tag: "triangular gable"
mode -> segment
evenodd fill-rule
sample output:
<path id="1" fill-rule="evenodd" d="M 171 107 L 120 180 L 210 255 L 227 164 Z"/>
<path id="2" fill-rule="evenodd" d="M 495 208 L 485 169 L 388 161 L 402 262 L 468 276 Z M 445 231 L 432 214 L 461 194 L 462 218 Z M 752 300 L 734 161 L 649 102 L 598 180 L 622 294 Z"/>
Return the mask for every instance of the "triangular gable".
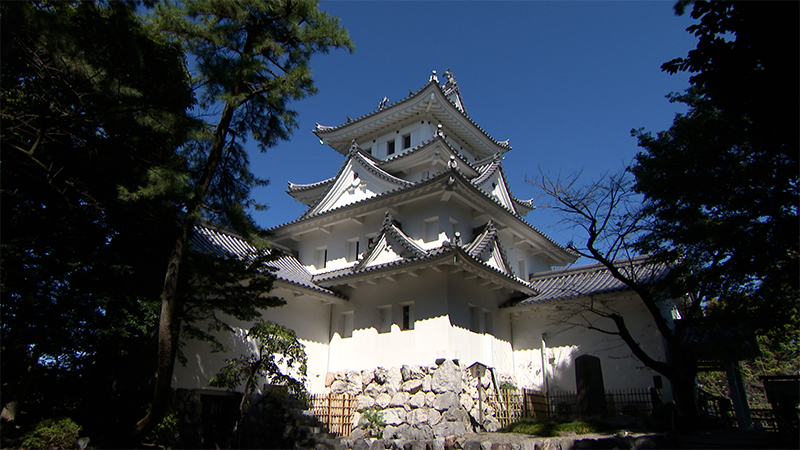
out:
<path id="1" fill-rule="evenodd" d="M 373 197 L 403 187 L 409 187 L 412 183 L 393 176 L 378 167 L 375 162 L 363 155 L 361 150 L 353 150 L 326 192 L 318 200 L 304 215 L 305 217 L 322 213 Z"/>
<path id="2" fill-rule="evenodd" d="M 484 227 L 482 231 L 477 233 L 473 241 L 463 247 L 470 256 L 500 271 L 509 276 L 515 276 L 508 261 L 505 252 L 497 235 L 497 230 L 491 219 Z"/>
<path id="3" fill-rule="evenodd" d="M 404 259 L 399 253 L 394 250 L 393 246 L 389 243 L 386 235 L 381 235 L 380 237 L 365 256 L 356 267 L 357 270 L 362 270 L 370 267 Z"/>
<path id="4" fill-rule="evenodd" d="M 374 244 L 358 263 L 354 266 L 354 270 L 363 270 L 369 267 L 380 265 L 396 261 L 412 259 L 423 257 L 427 254 L 425 250 L 418 246 L 413 240 L 403 233 L 398 224 L 387 211 L 383 223 L 381 231 Z"/>
<path id="5" fill-rule="evenodd" d="M 500 155 L 495 155 L 494 162 L 483 167 L 481 175 L 471 180 L 474 185 L 483 191 L 488 195 L 494 198 L 504 207 L 518 214 L 517 209 L 517 204 L 512 196 L 505 179 L 501 166 L 501 162 Z"/>

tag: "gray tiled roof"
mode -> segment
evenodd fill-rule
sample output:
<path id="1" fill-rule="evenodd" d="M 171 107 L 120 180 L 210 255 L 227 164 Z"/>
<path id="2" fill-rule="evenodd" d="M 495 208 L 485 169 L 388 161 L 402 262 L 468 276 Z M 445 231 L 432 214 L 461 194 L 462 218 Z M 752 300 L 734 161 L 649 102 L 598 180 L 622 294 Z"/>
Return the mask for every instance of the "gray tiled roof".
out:
<path id="1" fill-rule="evenodd" d="M 629 287 L 614 277 L 605 266 L 600 263 L 558 270 L 541 272 L 534 274 L 530 281 L 533 288 L 537 290 L 539 294 L 507 306 L 520 306 L 558 300 L 565 300 L 580 297 L 605 293 L 628 291 Z M 670 270 L 667 264 L 655 262 L 647 255 L 634 258 L 615 261 L 615 265 L 625 275 L 645 284 L 651 284 L 665 278 Z"/>
<path id="2" fill-rule="evenodd" d="M 257 252 L 256 248 L 232 232 L 208 225 L 195 225 L 190 241 L 191 246 L 198 251 L 223 257 L 247 258 L 251 254 Z M 320 293 L 341 298 L 338 294 L 328 289 L 323 288 L 313 283 L 312 276 L 291 252 L 272 247 L 268 252 L 278 252 L 277 259 L 268 263 L 276 270 L 274 273 L 278 280 Z"/>

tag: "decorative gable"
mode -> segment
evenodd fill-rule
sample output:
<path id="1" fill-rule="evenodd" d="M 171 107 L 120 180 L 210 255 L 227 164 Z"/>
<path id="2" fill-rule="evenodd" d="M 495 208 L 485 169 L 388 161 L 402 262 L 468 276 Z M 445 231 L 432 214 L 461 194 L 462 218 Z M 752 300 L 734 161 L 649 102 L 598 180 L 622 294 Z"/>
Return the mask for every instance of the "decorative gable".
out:
<path id="1" fill-rule="evenodd" d="M 471 181 L 473 184 L 487 194 L 492 197 L 504 207 L 509 210 L 517 213 L 517 204 L 509 189 L 501 166 L 502 158 L 499 154 L 495 154 L 491 162 L 481 168 L 481 174 Z"/>
<path id="2" fill-rule="evenodd" d="M 482 230 L 478 232 L 472 242 L 468 243 L 464 247 L 469 255 L 509 276 L 514 276 L 514 273 L 509 263 L 501 243 L 497 235 L 497 229 L 491 219 Z"/>
<path id="3" fill-rule="evenodd" d="M 322 213 L 377 196 L 399 188 L 411 186 L 413 183 L 396 177 L 380 169 L 374 161 L 363 154 L 353 142 L 353 149 L 333 182 L 329 184 L 328 189 L 304 215 L 306 217 Z"/>
<path id="4" fill-rule="evenodd" d="M 398 223 L 393 219 L 391 215 L 387 212 L 384 219 L 381 231 L 374 244 L 353 269 L 355 270 L 363 270 L 367 268 L 401 260 L 419 258 L 426 255 L 426 251 L 418 246 L 415 242 L 402 232 Z"/>

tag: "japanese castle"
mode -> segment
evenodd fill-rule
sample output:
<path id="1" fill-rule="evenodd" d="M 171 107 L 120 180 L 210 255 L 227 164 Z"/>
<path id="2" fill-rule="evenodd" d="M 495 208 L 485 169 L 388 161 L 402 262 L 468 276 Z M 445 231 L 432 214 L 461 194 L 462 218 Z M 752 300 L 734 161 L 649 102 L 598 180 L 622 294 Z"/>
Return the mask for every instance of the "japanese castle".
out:
<path id="1" fill-rule="evenodd" d="M 285 306 L 264 311 L 265 318 L 294 329 L 305 346 L 308 357 L 308 387 L 311 392 L 324 392 L 328 373 L 407 365 L 432 365 L 438 360 L 459 360 L 463 366 L 479 362 L 519 387 L 575 390 L 574 359 L 588 353 L 600 359 L 607 389 L 651 386 L 656 373 L 644 367 L 618 338 L 573 325 L 565 316 L 572 307 L 589 298 L 623 311 L 637 339 L 656 356 L 665 354 L 658 333 L 636 298 L 599 265 L 571 267 L 579 255 L 554 241 L 524 219 L 534 208 L 532 201 L 514 197 L 503 169 L 503 156 L 512 149 L 508 141 L 498 141 L 470 118 L 453 74 L 448 70 L 441 81 L 434 72 L 423 87 L 391 105 L 385 99 L 376 110 L 336 126 L 317 125 L 314 131 L 321 142 L 342 155 L 343 162 L 333 177 L 310 184 L 288 183 L 287 193 L 308 208 L 299 218 L 271 229 L 274 251 L 280 251 L 273 294 L 287 300 Z M 203 389 L 228 355 L 210 353 L 201 343 L 189 343 L 183 352 L 197 355 L 184 366 L 176 366 L 174 387 Z M 229 256 L 241 253 L 249 245 L 231 232 L 201 225 L 192 240 L 194 248 Z M 237 355 L 246 345 L 231 334 L 227 343 Z M 250 325 L 231 321 L 231 325 L 246 330 Z"/>

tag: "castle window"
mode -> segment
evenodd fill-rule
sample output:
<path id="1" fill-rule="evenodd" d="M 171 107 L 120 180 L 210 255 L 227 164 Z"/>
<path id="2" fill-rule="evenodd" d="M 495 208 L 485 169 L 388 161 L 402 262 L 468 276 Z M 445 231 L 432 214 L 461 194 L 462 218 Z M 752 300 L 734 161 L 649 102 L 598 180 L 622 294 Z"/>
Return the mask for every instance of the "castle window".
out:
<path id="1" fill-rule="evenodd" d="M 341 314 L 341 337 L 346 338 L 352 337 L 354 326 L 354 315 L 353 311 L 349 311 Z"/>
<path id="2" fill-rule="evenodd" d="M 401 330 L 409 330 L 413 329 L 414 325 L 413 307 L 413 303 L 407 303 L 401 305 L 402 313 L 401 320 Z"/>
<path id="3" fill-rule="evenodd" d="M 348 261 L 355 261 L 359 258 L 360 254 L 360 238 L 355 238 L 347 241 Z"/>
<path id="4" fill-rule="evenodd" d="M 492 334 L 493 332 L 492 313 L 488 311 L 484 310 L 483 312 L 484 320 L 484 332 L 488 334 Z"/>
<path id="5" fill-rule="evenodd" d="M 326 268 L 326 266 L 328 258 L 328 252 L 327 247 L 321 247 L 317 249 L 317 267 L 318 269 L 322 269 Z"/>
<path id="6" fill-rule="evenodd" d="M 395 153 L 395 141 L 393 140 L 386 142 L 386 152 L 387 156 L 391 155 Z"/>
<path id="7" fill-rule="evenodd" d="M 387 306 L 383 306 L 378 308 L 378 314 L 379 318 L 378 331 L 380 333 L 387 333 L 391 331 L 392 320 L 391 317 L 391 305 Z"/>
<path id="8" fill-rule="evenodd" d="M 406 149 L 411 147 L 411 136 L 410 134 L 406 134 L 404 135 L 403 136 L 403 149 Z"/>
<path id="9" fill-rule="evenodd" d="M 482 333 L 483 331 L 481 324 L 481 320 L 482 316 L 481 311 L 478 307 L 473 305 L 469 305 L 469 309 L 471 325 L 470 328 L 473 332 L 478 333 Z"/>
<path id="10" fill-rule="evenodd" d="M 424 220 L 424 238 L 425 242 L 429 242 L 436 241 L 439 236 L 439 224 L 438 217 L 433 217 Z"/>

